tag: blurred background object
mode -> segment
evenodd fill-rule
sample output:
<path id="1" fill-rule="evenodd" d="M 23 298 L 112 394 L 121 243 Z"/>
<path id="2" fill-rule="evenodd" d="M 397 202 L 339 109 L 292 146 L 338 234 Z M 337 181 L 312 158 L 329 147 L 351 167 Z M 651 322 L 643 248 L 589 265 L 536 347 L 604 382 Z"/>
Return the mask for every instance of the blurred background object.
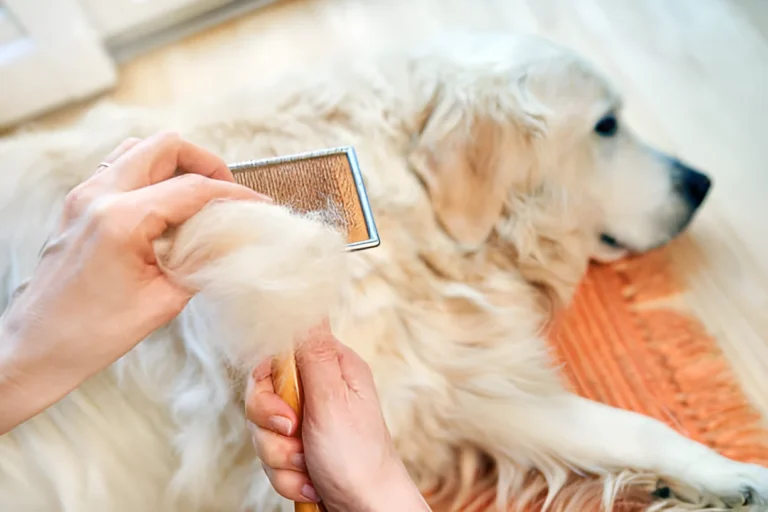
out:
<path id="1" fill-rule="evenodd" d="M 101 93 L 116 85 L 116 66 L 129 58 L 272 2 L 274 0 L 6 0 L 0 3 L 0 108 L 0 126 L 11 124 L 69 103 Z"/>
<path id="2" fill-rule="evenodd" d="M 27 121 L 44 126 L 62 125 L 87 110 L 94 101 L 106 100 L 150 107 L 177 104 L 195 105 L 207 98 L 276 79 L 292 69 L 312 65 L 339 53 L 355 59 L 391 43 L 414 45 L 449 29 L 511 31 L 543 35 L 584 55 L 607 73 L 625 94 L 625 117 L 634 131 L 655 146 L 675 154 L 714 177 L 714 191 L 687 236 L 673 243 L 667 253 L 677 274 L 686 284 L 686 293 L 669 300 L 669 306 L 693 312 L 717 340 L 753 403 L 768 417 L 768 227 L 768 147 L 765 124 L 768 114 L 768 0 L 280 0 L 0 0 L 0 124 L 9 129 L 26 126 Z"/>

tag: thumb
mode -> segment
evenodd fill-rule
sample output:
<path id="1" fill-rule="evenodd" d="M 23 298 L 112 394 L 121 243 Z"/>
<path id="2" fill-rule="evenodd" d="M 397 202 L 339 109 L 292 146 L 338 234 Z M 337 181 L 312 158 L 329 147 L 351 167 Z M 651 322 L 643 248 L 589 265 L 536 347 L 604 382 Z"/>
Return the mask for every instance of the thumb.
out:
<path id="1" fill-rule="evenodd" d="M 329 324 L 327 320 L 311 330 L 300 340 L 295 353 L 296 364 L 302 383 L 305 407 L 309 409 L 320 407 L 344 395 L 346 384 L 343 377 L 340 361 L 340 343 L 331 333 Z"/>

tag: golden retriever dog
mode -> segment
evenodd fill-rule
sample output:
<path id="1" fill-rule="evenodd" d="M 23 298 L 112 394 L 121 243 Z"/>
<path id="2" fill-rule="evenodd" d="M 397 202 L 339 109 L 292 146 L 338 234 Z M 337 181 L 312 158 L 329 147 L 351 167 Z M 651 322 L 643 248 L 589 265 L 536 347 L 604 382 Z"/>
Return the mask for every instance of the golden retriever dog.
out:
<path id="1" fill-rule="evenodd" d="M 608 509 L 624 484 L 666 482 L 679 496 L 651 506 L 691 509 L 681 501 L 734 505 L 768 503 L 768 469 L 730 460 L 649 418 L 569 394 L 549 354 L 543 334 L 557 309 L 566 306 L 590 260 L 614 259 L 660 247 L 685 229 L 708 194 L 710 179 L 675 159 L 643 146 L 622 122 L 620 93 L 592 66 L 566 50 L 537 38 L 497 34 L 456 34 L 417 48 L 388 50 L 375 59 L 346 59 L 334 67 L 322 66 L 221 99 L 168 111 L 103 106 L 68 129 L 20 133 L 0 143 L 0 258 L 5 300 L 34 269 L 37 255 L 71 190 L 93 173 L 101 159 L 124 139 L 170 129 L 233 162 L 346 145 L 356 148 L 382 241 L 378 249 L 343 254 L 338 233 L 298 214 L 277 214 L 277 205 L 228 210 L 213 206 L 178 236 L 157 244 L 171 271 L 197 246 L 206 255 L 200 263 L 207 273 L 196 283 L 203 291 L 179 317 L 54 406 L 0 438 L 0 509 L 12 512 L 189 512 L 290 510 L 292 506 L 273 492 L 254 456 L 244 418 L 243 379 L 256 352 L 246 350 L 253 340 L 268 340 L 295 321 L 329 314 L 335 334 L 368 361 L 374 373 L 388 426 L 412 477 L 425 492 L 439 487 L 461 494 L 475 470 L 492 461 L 499 503 L 531 499 L 530 473 L 547 483 L 550 509 L 573 474 L 590 474 L 602 482 L 601 500 Z M 229 257 L 245 246 L 254 251 L 250 257 Z"/>

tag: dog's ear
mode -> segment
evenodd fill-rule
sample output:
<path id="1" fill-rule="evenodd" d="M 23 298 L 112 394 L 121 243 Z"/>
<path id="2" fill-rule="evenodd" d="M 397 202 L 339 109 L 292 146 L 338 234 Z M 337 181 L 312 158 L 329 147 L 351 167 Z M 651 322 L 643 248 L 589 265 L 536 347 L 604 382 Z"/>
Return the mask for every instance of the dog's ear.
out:
<path id="1" fill-rule="evenodd" d="M 446 92 L 444 88 L 435 94 L 424 113 L 424 124 L 409 155 L 409 164 L 425 185 L 438 221 L 454 240 L 467 250 L 475 250 L 487 240 L 502 212 L 511 187 L 517 182 L 527 180 L 533 160 L 533 141 L 543 130 L 542 118 L 523 109 L 510 90 L 492 91 L 484 97 L 464 91 Z"/>

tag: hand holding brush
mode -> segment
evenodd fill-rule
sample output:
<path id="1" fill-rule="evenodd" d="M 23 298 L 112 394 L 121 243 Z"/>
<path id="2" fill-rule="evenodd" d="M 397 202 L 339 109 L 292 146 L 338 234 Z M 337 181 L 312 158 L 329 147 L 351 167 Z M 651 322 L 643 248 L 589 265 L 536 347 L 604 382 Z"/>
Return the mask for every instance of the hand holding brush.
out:
<path id="1" fill-rule="evenodd" d="M 298 507 L 306 503 L 313 507 L 322 497 L 322 505 L 329 511 L 429 511 L 428 507 L 410 478 L 396 453 L 382 415 L 380 403 L 369 367 L 355 352 L 335 339 L 326 322 L 310 331 L 298 345 L 295 356 L 296 366 L 302 385 L 303 411 L 300 417 L 287 401 L 281 398 L 273 383 L 275 366 L 270 360 L 255 368 L 248 385 L 246 408 L 255 447 L 271 483 L 281 495 L 296 502 Z"/>

